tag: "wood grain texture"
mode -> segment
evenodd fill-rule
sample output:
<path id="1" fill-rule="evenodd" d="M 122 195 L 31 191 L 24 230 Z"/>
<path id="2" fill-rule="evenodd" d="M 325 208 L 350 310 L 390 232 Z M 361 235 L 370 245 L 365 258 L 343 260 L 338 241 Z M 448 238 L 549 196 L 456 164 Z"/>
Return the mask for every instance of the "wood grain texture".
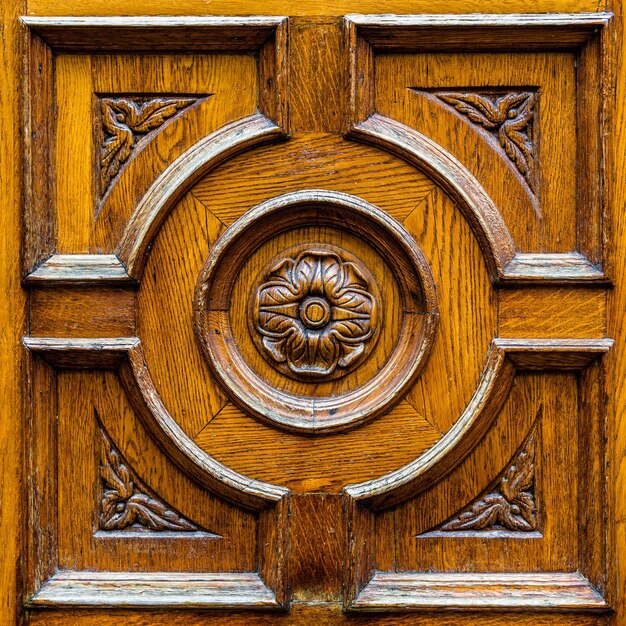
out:
<path id="1" fill-rule="evenodd" d="M 604 337 L 606 333 L 605 322 L 606 294 L 603 290 L 592 289 L 540 288 L 510 290 L 504 288 L 498 292 L 498 332 L 500 337 L 569 338 L 597 338 Z"/>
<path id="2" fill-rule="evenodd" d="M 613 87 L 615 91 L 611 101 L 614 106 L 614 115 L 611 120 L 613 130 L 607 155 L 610 173 L 609 180 L 610 198 L 606 216 L 610 234 L 607 240 L 610 271 L 617 287 L 609 296 L 608 332 L 620 348 L 606 357 L 606 381 L 610 388 L 605 406 L 607 457 L 610 468 L 609 472 L 608 529 L 608 591 L 616 608 L 611 623 L 615 626 L 626 620 L 626 564 L 622 556 L 626 548 L 626 502 L 623 495 L 626 490 L 626 421 L 623 408 L 626 402 L 626 362 L 619 354 L 626 339 L 626 327 L 623 312 L 626 302 L 624 290 L 626 283 L 626 225 L 621 208 L 626 200 L 626 186 L 623 181 L 626 170 L 626 160 L 622 146 L 626 136 L 626 109 L 625 105 L 626 85 L 626 63 L 624 57 L 626 50 L 626 30 L 624 26 L 624 3 L 620 0 L 613 0 L 609 6 L 617 14 L 610 35 L 614 39 L 613 58 L 615 71 Z"/>
<path id="3" fill-rule="evenodd" d="M 583 577 L 575 573 L 532 574 L 534 573 L 469 575 L 463 574 L 400 574 L 379 572 L 348 608 L 352 611 L 364 610 L 407 609 L 427 609 L 444 608 L 448 610 L 482 607 L 500 610 L 523 608 L 558 610 L 606 610 L 607 606 L 604 600 Z"/>
<path id="4" fill-rule="evenodd" d="M 111 284 L 133 283 L 124 266 L 115 255 L 83 255 L 75 254 L 63 255 L 55 254 L 46 260 L 26 276 L 24 280 L 25 284 L 29 285 L 41 283 L 48 284 L 62 283 L 81 284 L 96 283 L 102 285 Z"/>
<path id="5" fill-rule="evenodd" d="M 2 512 L 0 516 L 0 539 L 3 545 L 3 557 L 0 562 L 0 621 L 8 625 L 19 623 L 22 617 L 20 602 L 22 591 L 22 558 L 27 546 L 23 532 L 26 525 L 24 448 L 25 436 L 20 424 L 24 424 L 24 416 L 29 410 L 26 370 L 20 338 L 26 325 L 26 299 L 19 285 L 22 269 L 20 265 L 20 242 L 23 222 L 19 216 L 28 178 L 24 174 L 19 154 L 23 152 L 23 119 L 20 103 L 23 81 L 24 34 L 17 20 L 18 15 L 26 10 L 26 4 L 18 1 L 2 7 L 1 15 L 3 36 L 0 46 L 0 179 L 3 190 L 2 210 L 0 214 L 0 226 L 3 234 L 0 250 L 3 270 L 0 279 L 3 296 L 0 306 L 0 322 L 3 328 L 0 344 L 3 355 L 0 388 L 4 401 L 0 410 L 0 467 L 4 477 L 0 489 Z"/>
<path id="6" fill-rule="evenodd" d="M 35 289 L 30 292 L 30 332 L 32 336 L 49 337 L 77 337 L 86 338 L 135 336 L 135 292 L 129 289 L 60 287 L 56 289 Z"/>
<path id="7" fill-rule="evenodd" d="M 234 18 L 187 16 L 180 18 L 144 17 L 139 18 L 114 16 L 110 17 L 45 17 L 23 16 L 22 21 L 51 47 L 62 52 L 124 51 L 223 51 L 239 50 L 248 52 L 258 49 L 285 18 L 279 17 L 244 17 Z"/>
<path id="8" fill-rule="evenodd" d="M 148 618 L 137 611 L 111 610 L 108 614 L 112 621 L 125 623 L 131 626 L 146 626 L 148 619 L 151 626 L 198 626 L 202 625 L 221 626 L 226 623 L 233 626 L 247 626 L 252 623 L 262 626 L 286 626 L 295 624 L 302 625 L 313 623 L 323 626 L 348 626 L 353 623 L 362 626 L 459 626 L 459 613 L 451 613 L 427 611 L 408 615 L 384 613 L 366 614 L 345 614 L 339 604 L 302 604 L 294 604 L 290 612 L 284 615 L 258 613 L 242 613 L 178 611 L 174 612 L 151 612 Z M 522 626 L 607 626 L 609 617 L 602 614 L 579 614 L 558 612 L 542 613 L 522 611 L 512 612 L 505 610 L 486 614 L 473 611 L 464 611 L 461 618 L 474 626 L 506 626 L 512 622 Z M 33 626 L 67 626 L 68 613 L 47 609 L 43 611 L 30 611 L 29 624 Z M 77 626 L 101 626 L 102 612 L 82 610 L 69 613 L 73 623 Z"/>

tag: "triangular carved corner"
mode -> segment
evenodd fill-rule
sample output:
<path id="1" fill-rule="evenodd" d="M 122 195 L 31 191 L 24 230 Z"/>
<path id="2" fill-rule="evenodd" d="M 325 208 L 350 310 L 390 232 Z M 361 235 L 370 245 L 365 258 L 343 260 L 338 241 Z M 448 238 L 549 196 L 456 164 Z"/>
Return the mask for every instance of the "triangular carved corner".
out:
<path id="1" fill-rule="evenodd" d="M 137 476 L 116 447 L 102 424 L 98 421 L 101 443 L 100 475 L 102 491 L 98 519 L 98 528 L 102 531 L 114 531 L 137 530 L 157 532 L 201 532 L 217 538 L 220 536 L 208 533 L 188 520 L 174 509 L 155 496 Z"/>
<path id="2" fill-rule="evenodd" d="M 538 513 L 535 498 L 535 457 L 537 446 L 537 428 L 535 425 L 530 434 L 513 459 L 491 487 L 469 505 L 465 507 L 453 517 L 436 528 L 434 532 L 478 531 L 501 530 L 519 532 L 532 532 L 538 530 Z"/>
<path id="3" fill-rule="evenodd" d="M 99 156 L 99 189 L 101 197 L 105 196 L 114 180 L 137 147 L 139 141 L 160 130 L 166 122 L 172 120 L 190 106 L 205 97 L 159 97 L 125 96 L 123 97 L 100 97 L 99 104 L 100 123 L 102 128 Z"/>
<path id="4" fill-rule="evenodd" d="M 533 194 L 537 194 L 536 177 L 535 115 L 537 102 L 537 93 L 530 91 L 519 91 L 504 93 L 456 91 L 435 91 L 433 95 L 473 123 L 478 125 L 487 131 L 501 147 L 523 178 Z"/>

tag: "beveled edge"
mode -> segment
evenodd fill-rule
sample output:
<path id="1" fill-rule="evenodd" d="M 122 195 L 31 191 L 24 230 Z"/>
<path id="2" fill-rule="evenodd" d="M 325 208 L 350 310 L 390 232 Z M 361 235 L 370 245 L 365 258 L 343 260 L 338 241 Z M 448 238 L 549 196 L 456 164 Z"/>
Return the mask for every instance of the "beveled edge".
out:
<path id="1" fill-rule="evenodd" d="M 135 572 L 96 571 L 58 571 L 41 586 L 26 602 L 26 606 L 35 608 L 146 608 L 223 609 L 279 609 L 284 608 L 277 600 L 274 593 L 256 572 L 246 573 Z"/>

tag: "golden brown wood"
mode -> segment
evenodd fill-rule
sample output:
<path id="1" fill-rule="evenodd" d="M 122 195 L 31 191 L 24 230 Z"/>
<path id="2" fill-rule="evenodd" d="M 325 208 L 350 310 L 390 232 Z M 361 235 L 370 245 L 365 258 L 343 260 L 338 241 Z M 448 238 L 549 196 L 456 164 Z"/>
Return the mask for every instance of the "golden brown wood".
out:
<path id="1" fill-rule="evenodd" d="M 54 623 L 223 623 L 522 624 L 618 625 L 624 616 L 624 577 L 620 565 L 622 438 L 620 434 L 621 310 L 621 108 L 613 118 L 615 36 L 623 37 L 618 0 L 613 7 L 586 0 L 538 0 L 533 4 L 480 0 L 289 2 L 137 3 L 30 0 L 19 23 L 13 1 L 7 14 L 5 92 L 14 96 L 23 66 L 23 151 L 18 139 L 17 97 L 3 116 L 2 154 L 10 160 L 6 206 L 17 208 L 23 163 L 23 267 L 15 268 L 19 231 L 14 212 L 6 211 L 8 299 L 20 310 L 3 326 L 26 336 L 6 347 L 8 383 L 25 391 L 24 412 L 1 424 L 10 445 L 19 444 L 5 474 L 10 568 L 2 583 L 3 597 L 11 597 L 8 622 Z M 29 308 L 22 312 L 17 280 L 23 276 Z M 21 386 L 11 374 L 21 358 L 26 376 Z"/>

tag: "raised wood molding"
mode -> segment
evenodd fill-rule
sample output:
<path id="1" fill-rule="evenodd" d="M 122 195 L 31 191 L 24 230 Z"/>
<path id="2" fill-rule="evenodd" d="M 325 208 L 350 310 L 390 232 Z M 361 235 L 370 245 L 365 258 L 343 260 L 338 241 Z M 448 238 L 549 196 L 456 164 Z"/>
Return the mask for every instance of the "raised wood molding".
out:
<path id="1" fill-rule="evenodd" d="M 556 572 L 544 573 L 523 572 L 509 573 L 450 573 L 376 572 L 370 582 L 346 608 L 350 611 L 457 610 L 539 610 L 565 611 L 580 610 L 600 611 L 608 608 L 606 601 L 581 574 Z"/>
<path id="2" fill-rule="evenodd" d="M 26 602 L 29 607 L 126 608 L 242 609 L 283 609 L 275 594 L 263 581 L 257 573 L 221 573 L 217 574 L 165 572 L 92 572 L 58 571 Z"/>
<path id="3" fill-rule="evenodd" d="M 514 339 L 496 338 L 493 342 L 481 380 L 472 399 L 461 416 L 444 436 L 424 454 L 400 469 L 376 479 L 362 483 L 349 485 L 344 488 L 344 493 L 365 507 L 375 511 L 399 504 L 440 480 L 468 455 L 485 434 L 504 402 L 515 377 L 515 370 L 555 370 L 566 371 L 583 369 L 609 350 L 614 342 L 610 339 Z"/>
<path id="4" fill-rule="evenodd" d="M 348 101 L 345 130 L 348 137 L 378 146 L 417 164 L 428 172 L 459 204 L 480 242 L 493 282 L 579 283 L 609 283 L 603 270 L 604 248 L 602 217 L 605 205 L 604 166 L 600 156 L 604 140 L 603 129 L 606 125 L 611 72 L 606 70 L 608 41 L 605 28 L 613 17 L 611 13 L 556 14 L 394 15 L 346 15 L 344 19 L 347 57 Z M 374 98 L 376 52 L 507 51 L 551 51 L 563 49 L 573 52 L 578 60 L 577 78 L 579 85 L 577 100 L 579 122 L 584 131 L 580 136 L 578 174 L 580 181 L 578 232 L 578 254 L 516 254 L 515 246 L 498 210 L 478 183 L 467 179 L 462 165 L 457 166 L 453 157 L 431 142 L 429 154 L 424 152 L 425 142 L 422 135 L 398 122 L 387 119 L 377 113 Z M 474 194 L 469 203 L 464 188 Z"/>
<path id="5" fill-rule="evenodd" d="M 344 572 L 344 608 L 349 611 L 401 611 L 444 608 L 474 610 L 507 608 L 561 610 L 605 610 L 610 606 L 583 574 L 574 573 L 535 574 L 531 573 L 442 573 L 386 572 L 377 571 L 375 552 L 377 512 L 406 501 L 445 476 L 447 472 L 471 452 L 471 447 L 449 435 L 463 420 L 463 416 L 439 442 L 415 461 L 396 471 L 368 482 L 346 486 L 343 491 L 346 498 L 345 513 L 346 558 Z M 486 368 L 481 384 L 468 408 L 474 406 L 474 415 L 466 417 L 466 427 L 471 426 L 484 435 L 482 421 L 488 424 L 489 409 L 485 412 L 488 417 L 480 418 L 480 407 L 496 400 L 502 384 L 484 384 L 489 377 L 501 376 L 506 372 L 506 380 L 512 381 L 516 370 L 536 370 L 581 371 L 581 394 L 589 394 L 586 373 L 595 367 L 594 362 L 612 347 L 611 339 L 508 339 L 498 338 L 493 340 L 490 360 L 494 364 Z M 581 570 L 585 573 L 593 560 L 582 555 Z M 438 466 L 433 464 L 432 453 L 436 449 L 441 460 Z M 585 406 L 579 419 L 585 420 Z"/>
<path id="6" fill-rule="evenodd" d="M 438 323 L 437 295 L 431 270 L 422 252 L 407 231 L 385 212 L 356 196 L 327 190 L 309 189 L 277 196 L 249 210 L 219 238 L 206 261 L 198 279 L 194 301 L 194 320 L 196 336 L 213 373 L 228 391 L 231 399 L 247 413 L 291 431 L 319 434 L 347 429 L 375 418 L 401 400 L 403 393 L 419 376 L 434 342 Z M 402 320 L 396 347 L 378 373 L 359 386 L 342 394 L 315 398 L 279 389 L 256 374 L 236 349 L 229 317 L 230 299 L 235 279 L 251 253 L 265 240 L 289 229 L 306 226 L 346 229 L 362 237 L 376 250 L 391 269 L 398 283 Z"/>
<path id="7" fill-rule="evenodd" d="M 54 205 L 52 157 L 50 151 L 54 143 L 53 115 L 54 103 L 55 58 L 58 53 L 172 52 L 257 53 L 259 73 L 259 113 L 219 129 L 199 142 L 167 169 L 145 195 L 155 201 L 161 184 L 172 185 L 168 199 L 173 202 L 194 182 L 211 167 L 241 151 L 264 142 L 286 137 L 289 128 L 287 98 L 287 18 L 270 16 L 224 17 L 71 17 L 24 16 L 20 19 L 28 28 L 28 78 L 25 82 L 27 152 L 25 174 L 27 183 L 25 248 L 23 274 L 28 282 L 52 280 L 52 266 L 45 263 L 52 258 L 71 255 L 56 255 L 56 222 Z M 117 255 L 133 279 L 140 275 L 142 263 L 134 254 L 143 253 L 150 242 L 145 239 L 145 209 L 128 226 L 127 237 L 138 236 L 137 243 L 123 238 Z M 79 280 L 76 275 L 81 273 L 65 267 L 67 280 L 87 281 L 96 276 L 88 273 Z M 148 235 L 153 236 L 160 223 L 157 219 Z M 106 281 L 122 279 L 107 275 Z"/>
<path id="8" fill-rule="evenodd" d="M 130 276 L 123 265 L 116 255 L 58 254 L 50 257 L 24 278 L 25 285 L 50 284 L 130 284 L 136 283 Z"/>
<path id="9" fill-rule="evenodd" d="M 247 149 L 265 142 L 286 137 L 281 128 L 262 114 L 257 114 L 227 125 L 202 139 L 170 165 L 157 179 L 143 197 L 135 209 L 128 223 L 117 250 L 117 256 L 133 278 L 140 281 L 150 243 L 172 207 L 185 191 L 211 169 L 228 158 Z"/>
<path id="10" fill-rule="evenodd" d="M 280 16 L 251 16 L 233 17 L 211 16 L 94 16 L 85 17 L 63 16 L 22 16 L 22 22 L 56 51 L 76 53 L 101 52 L 145 52 L 156 51 L 179 52 L 251 52 L 259 49 L 288 18 Z"/>

